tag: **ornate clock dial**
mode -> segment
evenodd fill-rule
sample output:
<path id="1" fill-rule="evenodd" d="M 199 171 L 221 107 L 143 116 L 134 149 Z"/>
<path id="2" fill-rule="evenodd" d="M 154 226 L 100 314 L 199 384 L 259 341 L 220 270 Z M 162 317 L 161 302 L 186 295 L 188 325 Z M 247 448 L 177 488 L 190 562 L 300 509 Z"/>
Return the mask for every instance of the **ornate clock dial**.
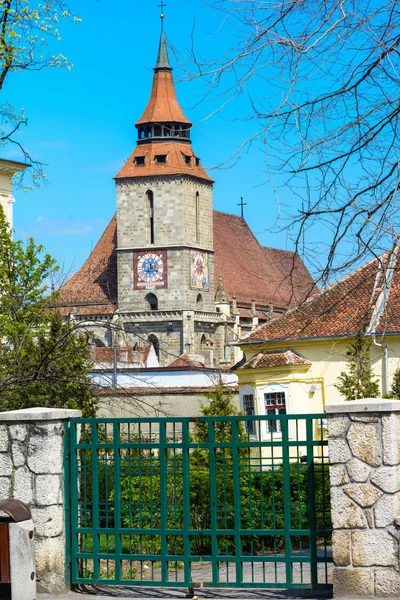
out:
<path id="1" fill-rule="evenodd" d="M 162 279 L 163 275 L 163 264 L 161 256 L 154 253 L 149 253 L 142 256 L 141 257 L 138 262 L 138 276 L 140 280 L 146 282 L 153 283 Z"/>
<path id="2" fill-rule="evenodd" d="M 152 251 L 154 252 L 136 253 L 134 255 L 134 269 L 135 289 L 151 289 L 167 287 L 166 274 L 166 251 Z"/>

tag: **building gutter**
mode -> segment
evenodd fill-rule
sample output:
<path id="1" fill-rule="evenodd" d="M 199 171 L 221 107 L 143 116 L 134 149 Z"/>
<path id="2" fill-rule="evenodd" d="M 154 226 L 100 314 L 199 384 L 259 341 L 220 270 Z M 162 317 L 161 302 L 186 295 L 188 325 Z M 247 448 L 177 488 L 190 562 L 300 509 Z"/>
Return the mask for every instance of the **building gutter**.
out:
<path id="1" fill-rule="evenodd" d="M 390 292 L 391 285 L 393 278 L 398 252 L 398 245 L 396 245 L 391 254 L 388 263 L 386 273 L 383 273 L 384 279 L 385 279 L 383 288 L 378 297 L 367 333 L 371 336 L 372 342 L 375 347 L 380 347 L 383 351 L 383 368 L 382 391 L 383 395 L 387 394 L 389 390 L 388 354 L 388 347 L 386 344 L 377 342 L 376 337 L 376 330 L 383 312 L 386 307 Z M 382 264 L 377 274 L 375 286 L 376 287 L 381 276 L 383 269 Z M 382 339 L 384 338 L 384 334 L 382 334 Z"/>

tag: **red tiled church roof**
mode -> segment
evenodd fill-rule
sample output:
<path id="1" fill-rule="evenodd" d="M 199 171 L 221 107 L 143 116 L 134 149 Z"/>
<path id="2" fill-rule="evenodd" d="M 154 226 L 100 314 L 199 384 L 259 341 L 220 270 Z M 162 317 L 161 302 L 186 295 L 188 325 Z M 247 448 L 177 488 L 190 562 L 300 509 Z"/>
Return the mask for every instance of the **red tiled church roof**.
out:
<path id="1" fill-rule="evenodd" d="M 197 164 L 197 158 L 189 144 L 182 144 L 175 142 L 158 142 L 154 144 L 144 145 L 138 145 L 125 164 L 115 177 L 117 179 L 127 178 L 146 177 L 165 175 L 188 175 L 212 182 L 213 180 L 207 173 L 201 164 Z M 158 163 L 155 159 L 155 155 L 166 155 L 167 158 L 165 163 Z M 145 164 L 136 164 L 135 157 L 145 157 Z M 186 162 L 185 155 L 190 157 L 190 166 Z"/>
<path id="2" fill-rule="evenodd" d="M 260 327 L 243 339 L 241 343 L 252 343 L 256 341 L 291 340 L 348 336 L 363 332 L 390 333 L 400 333 L 400 280 L 399 261 L 397 254 L 387 253 L 371 261 L 312 297 L 296 308 Z"/>
<path id="3" fill-rule="evenodd" d="M 271 301 L 274 306 L 284 308 L 302 301 L 312 292 L 314 287 L 313 280 L 299 257 L 291 252 L 261 247 L 246 223 L 241 217 L 214 211 L 215 283 L 216 289 L 219 275 L 223 276 L 223 285 L 229 297 L 236 296 L 238 302 L 246 304 L 254 297 L 258 306 L 268 306 Z M 79 307 L 79 314 L 101 314 L 114 312 L 117 301 L 117 261 L 116 257 L 117 237 L 117 223 L 115 215 L 99 241 L 82 267 L 60 289 L 60 306 L 71 307 Z"/>
<path id="4" fill-rule="evenodd" d="M 262 247 L 243 218 L 214 210 L 215 281 L 217 286 L 219 274 L 223 279 L 223 286 L 229 297 L 236 296 L 238 302 L 250 304 L 253 297 L 256 301 L 257 306 L 267 306 L 271 303 L 275 307 L 284 309 L 302 302 L 316 290 L 313 279 L 299 256 L 292 252 L 277 249 Z"/>
<path id="5" fill-rule="evenodd" d="M 117 257 L 116 253 L 117 241 L 117 222 L 115 214 L 99 241 L 84 264 L 60 289 L 59 305 L 66 307 L 79 307 L 79 314 L 108 314 L 115 311 L 117 300 Z"/>
<path id="6" fill-rule="evenodd" d="M 135 124 L 138 125 L 149 123 L 179 123 L 191 125 L 191 123 L 184 114 L 177 99 L 172 74 L 170 71 L 157 71 L 154 75 L 150 99 L 141 117 Z"/>

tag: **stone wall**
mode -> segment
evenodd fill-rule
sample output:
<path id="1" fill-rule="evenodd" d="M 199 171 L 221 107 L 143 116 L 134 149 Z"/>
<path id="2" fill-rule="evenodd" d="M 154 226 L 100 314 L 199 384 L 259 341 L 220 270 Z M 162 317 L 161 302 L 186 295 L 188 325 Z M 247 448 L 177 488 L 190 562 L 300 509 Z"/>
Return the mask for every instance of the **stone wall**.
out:
<path id="1" fill-rule="evenodd" d="M 81 411 L 42 409 L 29 409 L 29 410 L 0 413 L 0 499 L 12 498 L 20 500 L 30 506 L 35 530 L 35 549 L 38 591 L 55 593 L 65 591 L 65 550 L 66 544 L 64 518 L 64 480 L 63 455 L 64 422 L 71 417 L 81 416 Z"/>
<path id="2" fill-rule="evenodd" d="M 380 598 L 400 598 L 400 561 L 399 557 L 400 523 L 400 401 L 387 401 L 368 399 L 328 407 L 329 455 L 331 466 L 331 481 L 334 571 L 333 576 L 335 597 Z"/>

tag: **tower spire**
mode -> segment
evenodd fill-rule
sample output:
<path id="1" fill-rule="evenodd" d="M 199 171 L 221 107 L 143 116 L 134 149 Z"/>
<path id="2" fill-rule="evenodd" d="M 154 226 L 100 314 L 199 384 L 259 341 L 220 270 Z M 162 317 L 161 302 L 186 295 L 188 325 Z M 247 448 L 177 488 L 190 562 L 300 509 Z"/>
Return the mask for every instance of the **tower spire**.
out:
<path id="1" fill-rule="evenodd" d="M 156 65 L 154 69 L 155 72 L 164 71 L 172 71 L 172 69 L 169 60 L 166 42 L 164 31 L 164 21 L 165 15 L 163 10 L 166 5 L 162 0 L 159 6 L 161 9 L 160 20 L 161 18 L 161 33 L 157 61 Z"/>

